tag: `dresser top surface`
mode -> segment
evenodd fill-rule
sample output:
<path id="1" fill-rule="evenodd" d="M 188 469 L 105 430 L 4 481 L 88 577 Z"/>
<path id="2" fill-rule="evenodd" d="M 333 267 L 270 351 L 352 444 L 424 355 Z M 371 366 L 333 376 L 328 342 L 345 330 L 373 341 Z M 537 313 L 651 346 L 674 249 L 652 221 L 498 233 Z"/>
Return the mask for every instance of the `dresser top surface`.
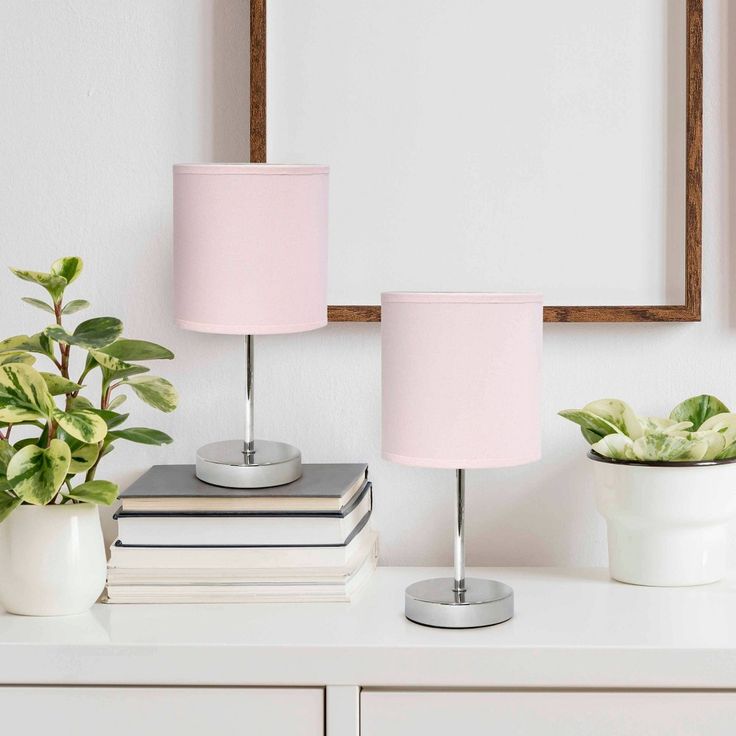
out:
<path id="1" fill-rule="evenodd" d="M 468 575 L 499 579 L 514 587 L 516 610 L 513 620 L 494 627 L 468 630 L 438 630 L 412 624 L 402 616 L 404 587 L 417 580 L 449 574 L 446 569 L 381 567 L 352 603 L 321 603 L 197 605 L 97 605 L 86 615 L 58 618 L 29 618 L 0 613 L 0 683 L 236 684 L 344 684 L 400 686 L 511 687 L 736 687 L 736 574 L 714 585 L 683 588 L 646 588 L 613 582 L 604 569 L 519 568 L 473 569 Z"/>

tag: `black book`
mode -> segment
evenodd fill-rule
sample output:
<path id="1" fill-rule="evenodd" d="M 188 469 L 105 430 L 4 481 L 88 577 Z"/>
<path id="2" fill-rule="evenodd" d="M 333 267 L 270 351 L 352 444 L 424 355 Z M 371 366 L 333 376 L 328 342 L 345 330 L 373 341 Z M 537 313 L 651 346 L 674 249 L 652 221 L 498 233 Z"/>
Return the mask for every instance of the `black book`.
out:
<path id="1" fill-rule="evenodd" d="M 225 488 L 208 484 L 196 478 L 194 465 L 155 465 L 120 494 L 123 512 L 244 512 L 249 511 L 286 513 L 303 511 L 324 512 L 337 512 L 347 507 L 364 488 L 367 475 L 367 464 L 336 463 L 332 464 L 304 464 L 302 477 L 292 483 L 281 486 L 259 489 Z"/>

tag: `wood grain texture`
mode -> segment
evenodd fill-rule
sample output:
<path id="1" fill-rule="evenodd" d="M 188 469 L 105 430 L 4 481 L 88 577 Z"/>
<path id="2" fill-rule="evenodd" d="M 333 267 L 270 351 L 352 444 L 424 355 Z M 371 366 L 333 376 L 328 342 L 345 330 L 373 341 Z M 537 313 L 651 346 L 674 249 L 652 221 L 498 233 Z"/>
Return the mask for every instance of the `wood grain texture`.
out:
<path id="1" fill-rule="evenodd" d="M 328 320 L 336 322 L 354 321 L 369 322 L 381 322 L 381 307 L 378 305 L 333 305 L 328 307 Z"/>
<path id="2" fill-rule="evenodd" d="M 684 322 L 701 321 L 702 266 L 702 114 L 703 56 L 703 0 L 687 0 L 687 35 L 686 186 L 685 263 L 685 303 L 680 305 L 622 306 L 545 306 L 544 311 L 544 322 Z M 251 162 L 266 162 L 266 87 L 267 81 L 266 58 L 266 0 L 251 0 L 251 103 L 250 132 Z M 377 305 L 336 305 L 328 307 L 328 319 L 334 322 L 380 322 L 381 307 Z"/>
<path id="3" fill-rule="evenodd" d="M 687 104 L 686 153 L 687 167 L 686 198 L 686 246 L 685 250 L 686 296 L 685 307 L 689 314 L 689 321 L 701 321 L 702 271 L 702 167 L 703 133 L 702 115 L 703 99 L 703 0 L 688 0 L 687 9 Z"/>
<path id="4" fill-rule="evenodd" d="M 266 161 L 266 5 L 266 0 L 251 0 L 250 22 L 250 162 L 259 163 Z"/>

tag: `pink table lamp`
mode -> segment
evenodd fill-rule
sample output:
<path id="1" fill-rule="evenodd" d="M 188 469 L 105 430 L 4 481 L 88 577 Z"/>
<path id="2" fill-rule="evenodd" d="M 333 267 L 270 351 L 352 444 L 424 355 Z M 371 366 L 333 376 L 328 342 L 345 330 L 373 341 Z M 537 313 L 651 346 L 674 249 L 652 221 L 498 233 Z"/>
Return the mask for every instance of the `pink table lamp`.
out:
<path id="1" fill-rule="evenodd" d="M 436 578 L 415 583 L 406 589 L 405 610 L 408 619 L 431 627 L 468 628 L 500 623 L 513 617 L 513 590 L 501 582 L 465 577 L 465 469 L 503 467 L 533 462 L 540 458 L 540 407 L 542 323 L 542 296 L 535 294 L 389 292 L 382 295 L 382 457 L 405 465 L 456 469 L 457 497 L 454 537 L 454 578 Z"/>
<path id="2" fill-rule="evenodd" d="M 326 325 L 328 168 L 319 166 L 250 164 L 174 165 L 174 273 L 176 322 L 183 328 L 195 331 L 245 335 L 245 418 L 243 439 L 208 444 L 197 451 L 196 474 L 203 481 L 219 486 L 248 488 L 278 486 L 295 480 L 301 476 L 301 455 L 298 449 L 284 443 L 255 439 L 253 398 L 254 358 L 253 335 L 308 331 Z"/>

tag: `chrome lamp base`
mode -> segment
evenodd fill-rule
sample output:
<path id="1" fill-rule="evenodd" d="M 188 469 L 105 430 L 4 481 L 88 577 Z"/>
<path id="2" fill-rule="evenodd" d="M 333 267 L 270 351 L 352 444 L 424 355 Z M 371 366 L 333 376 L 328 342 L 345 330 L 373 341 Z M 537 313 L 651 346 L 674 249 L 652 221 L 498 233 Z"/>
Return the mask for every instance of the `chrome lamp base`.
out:
<path id="1" fill-rule="evenodd" d="M 454 578 L 434 578 L 414 583 L 407 588 L 405 594 L 405 614 L 408 619 L 416 623 L 438 628 L 473 628 L 499 624 L 512 618 L 514 612 L 513 589 L 502 582 L 473 578 L 465 578 L 465 590 L 461 592 L 454 591 L 455 583 Z"/>
<path id="2" fill-rule="evenodd" d="M 244 439 L 216 442 L 200 447 L 196 454 L 195 474 L 200 480 L 213 485 L 230 488 L 265 488 L 285 485 L 298 479 L 302 476 L 301 453 L 297 448 L 285 443 L 254 439 L 254 344 L 253 335 L 245 335 L 245 424 Z"/>
<path id="3" fill-rule="evenodd" d="M 284 485 L 298 479 L 302 475 L 301 454 L 298 449 L 285 443 L 261 440 L 255 440 L 252 444 L 252 452 L 246 452 L 246 444 L 242 439 L 211 443 L 198 449 L 196 457 L 195 473 L 200 480 L 213 485 L 231 488 L 263 488 Z"/>
<path id="4" fill-rule="evenodd" d="M 465 469 L 457 469 L 456 474 L 457 483 L 454 536 L 454 577 L 428 579 L 410 585 L 405 592 L 405 614 L 408 619 L 416 623 L 432 627 L 457 629 L 483 627 L 498 624 L 511 619 L 514 614 L 514 597 L 512 587 L 497 581 L 465 577 Z"/>

